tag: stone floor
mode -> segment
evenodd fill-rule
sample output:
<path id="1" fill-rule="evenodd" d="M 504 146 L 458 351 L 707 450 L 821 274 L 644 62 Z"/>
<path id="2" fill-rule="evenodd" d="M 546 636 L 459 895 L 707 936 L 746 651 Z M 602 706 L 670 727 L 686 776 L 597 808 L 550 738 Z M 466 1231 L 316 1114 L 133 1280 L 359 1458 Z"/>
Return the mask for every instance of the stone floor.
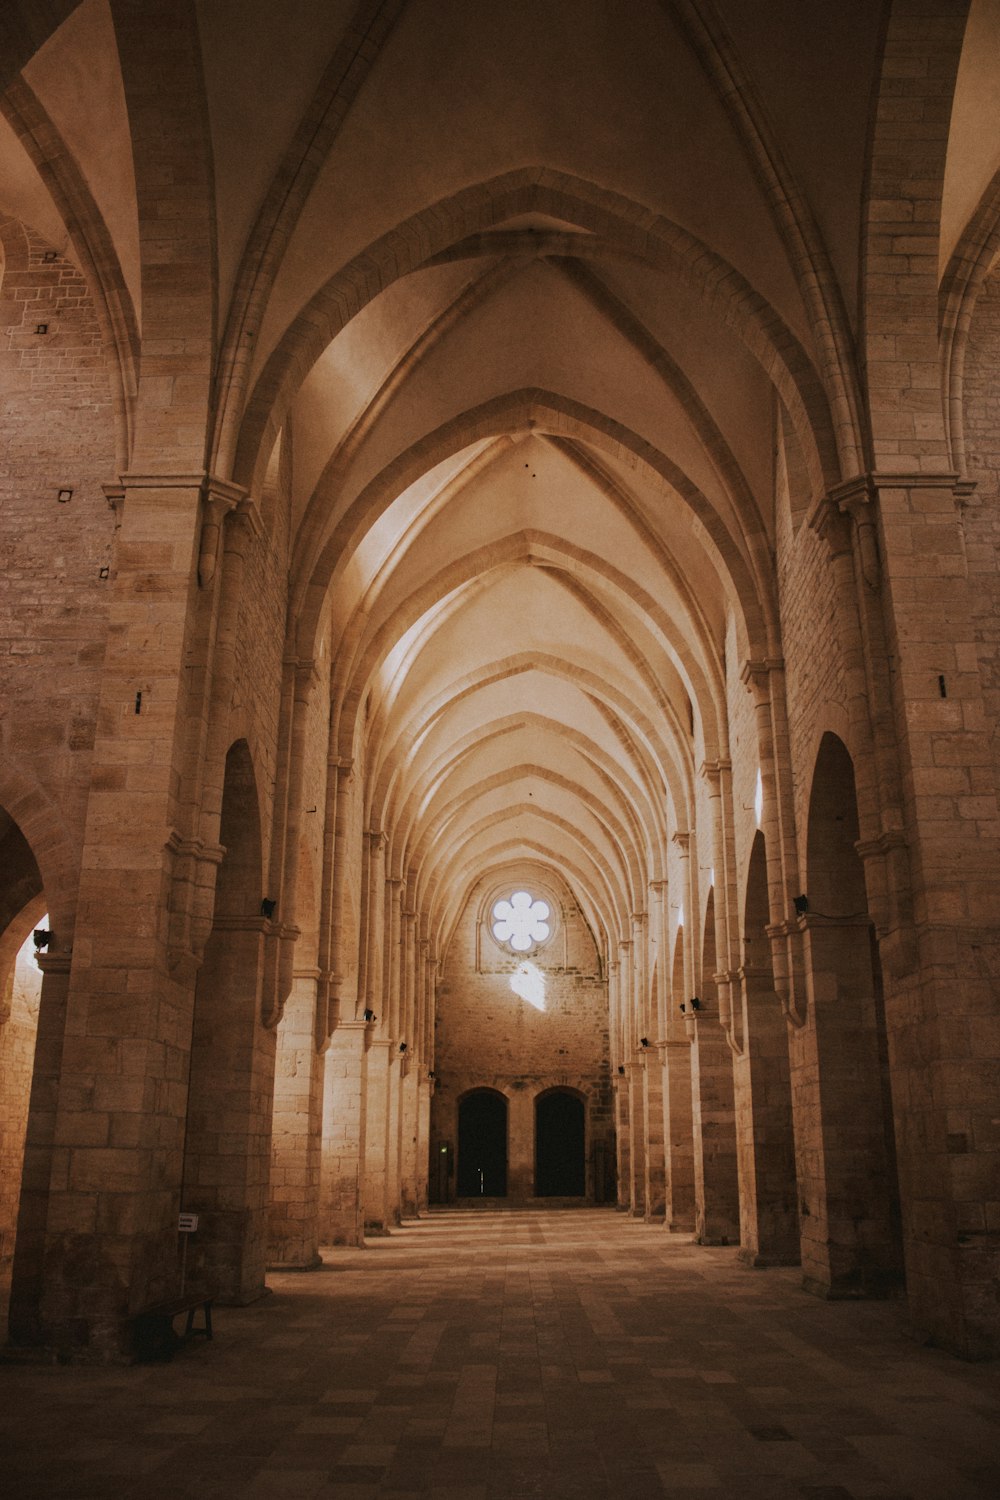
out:
<path id="1" fill-rule="evenodd" d="M 707 1249 L 607 1210 L 556 1212 L 439 1212 L 358 1250 L 331 1250 L 320 1272 L 271 1276 L 275 1295 L 249 1309 L 217 1309 L 215 1341 L 193 1340 L 167 1365 L 106 1369 L 0 1366 L 0 1488 L 8 1496 L 165 1500 L 176 1497 L 319 1500 L 425 1496 L 446 1500 L 498 1500 L 502 1497 L 676 1497 L 680 1500 L 850 1500 L 963 1500 L 1000 1494 L 1000 1366 L 970 1366 L 908 1340 L 900 1304 L 826 1304 L 802 1293 L 793 1271 L 742 1269 L 732 1249 Z"/>

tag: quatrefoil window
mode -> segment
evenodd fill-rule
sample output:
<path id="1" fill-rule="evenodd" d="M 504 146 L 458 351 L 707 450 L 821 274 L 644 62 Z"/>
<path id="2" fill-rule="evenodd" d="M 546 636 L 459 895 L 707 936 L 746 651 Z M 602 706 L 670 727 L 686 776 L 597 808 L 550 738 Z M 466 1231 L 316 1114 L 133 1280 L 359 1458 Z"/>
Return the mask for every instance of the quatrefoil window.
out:
<path id="1" fill-rule="evenodd" d="M 515 892 L 507 899 L 498 900 L 492 908 L 492 933 L 496 940 L 517 953 L 525 953 L 548 939 L 551 932 L 549 921 L 550 909 L 546 902 L 536 898 L 528 891 L 520 890 Z"/>

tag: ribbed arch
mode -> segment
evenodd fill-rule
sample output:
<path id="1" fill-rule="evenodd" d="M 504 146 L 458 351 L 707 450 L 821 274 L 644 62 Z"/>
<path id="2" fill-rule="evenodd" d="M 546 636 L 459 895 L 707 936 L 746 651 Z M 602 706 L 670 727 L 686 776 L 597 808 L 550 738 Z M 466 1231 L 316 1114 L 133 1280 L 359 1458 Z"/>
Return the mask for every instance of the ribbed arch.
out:
<path id="1" fill-rule="evenodd" d="M 613 759 L 572 726 L 532 713 L 522 713 L 489 723 L 489 742 L 524 728 L 554 736 L 560 744 L 571 743 L 613 796 L 620 816 L 627 823 L 632 843 L 643 846 L 653 880 L 662 878 L 662 860 L 667 834 L 665 817 L 651 787 L 627 773 L 623 762 Z M 399 741 L 386 753 L 384 766 L 392 771 L 379 788 L 373 803 L 372 820 L 380 826 L 392 826 L 396 836 L 394 846 L 398 856 L 405 847 L 416 818 L 464 759 L 482 748 L 484 734 L 480 728 L 470 732 L 419 773 L 414 773 L 408 787 L 401 784 L 411 764 L 410 753 Z M 397 863 L 391 872 L 398 876 L 401 867 Z"/>
<path id="2" fill-rule="evenodd" d="M 235 461 L 236 479 L 252 488 L 297 390 L 322 352 L 351 317 L 396 279 L 446 253 L 454 257 L 497 253 L 489 230 L 515 216 L 540 211 L 589 232 L 567 236 L 569 254 L 604 258 L 623 255 L 671 274 L 698 294 L 740 338 L 778 388 L 796 423 L 813 467 L 818 492 L 841 477 L 828 402 L 817 372 L 797 339 L 778 314 L 733 267 L 687 231 L 627 199 L 573 176 L 541 167 L 524 167 L 468 188 L 421 211 L 354 258 L 310 300 L 269 356 L 247 404 Z"/>
<path id="3" fill-rule="evenodd" d="M 402 453 L 369 482 L 330 531 L 307 579 L 293 580 L 291 611 L 300 654 L 311 654 L 330 587 L 373 523 L 416 481 L 446 459 L 477 442 L 517 430 L 550 434 L 580 441 L 625 462 L 649 482 L 691 512 L 696 537 L 704 546 L 713 570 L 732 597 L 751 651 L 769 655 L 778 639 L 773 601 L 758 597 L 753 567 L 704 494 L 671 460 L 633 432 L 599 412 L 551 392 L 523 388 L 456 416 Z"/>

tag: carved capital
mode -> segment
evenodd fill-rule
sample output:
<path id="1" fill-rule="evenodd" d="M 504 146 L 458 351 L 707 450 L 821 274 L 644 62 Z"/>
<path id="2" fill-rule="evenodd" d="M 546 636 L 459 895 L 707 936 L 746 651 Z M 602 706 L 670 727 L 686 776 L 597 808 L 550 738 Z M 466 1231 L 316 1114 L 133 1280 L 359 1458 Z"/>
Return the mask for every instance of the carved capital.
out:
<path id="1" fill-rule="evenodd" d="M 771 673 L 783 671 L 784 663 L 782 658 L 767 658 L 753 659 L 747 658 L 740 673 L 741 681 L 753 695 L 755 702 L 758 706 L 768 701 L 769 693 L 769 679 Z"/>

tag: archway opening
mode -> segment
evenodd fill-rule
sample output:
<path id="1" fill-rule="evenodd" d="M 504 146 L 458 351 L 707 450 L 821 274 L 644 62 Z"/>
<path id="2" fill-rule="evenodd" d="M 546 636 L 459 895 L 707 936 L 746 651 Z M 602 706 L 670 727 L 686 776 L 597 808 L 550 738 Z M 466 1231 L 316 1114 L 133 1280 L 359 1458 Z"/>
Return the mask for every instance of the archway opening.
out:
<path id="1" fill-rule="evenodd" d="M 504 1096 L 492 1090 L 482 1089 L 466 1095 L 459 1103 L 457 1194 L 460 1198 L 483 1197 L 505 1197 L 507 1192 L 507 1102 Z"/>
<path id="2" fill-rule="evenodd" d="M 0 1315 L 6 1316 L 20 1213 L 22 1179 L 43 976 L 40 965 L 48 945 L 47 931 L 38 946 L 33 937 L 34 929 L 48 929 L 41 875 L 30 846 L 16 822 L 0 807 L 0 1027 Z"/>
<path id="3" fill-rule="evenodd" d="M 820 1081 L 817 1110 L 811 1125 L 817 1136 L 800 1155 L 805 1163 L 823 1164 L 801 1172 L 801 1191 L 809 1211 L 803 1218 L 803 1265 L 806 1284 L 828 1296 L 878 1295 L 897 1286 L 902 1280 L 902 1235 L 881 970 L 874 928 L 869 914 L 863 865 L 857 850 L 859 826 L 853 764 L 847 748 L 836 735 L 824 734 L 815 767 L 809 810 L 806 955 L 812 983 L 809 1028 L 798 1071 L 806 1078 L 815 1069 Z"/>
<path id="4" fill-rule="evenodd" d="M 561 1197 L 584 1196 L 586 1191 L 585 1152 L 585 1108 L 583 1100 L 569 1091 L 556 1089 L 541 1095 L 535 1100 L 535 1195 L 539 1197 Z"/>

